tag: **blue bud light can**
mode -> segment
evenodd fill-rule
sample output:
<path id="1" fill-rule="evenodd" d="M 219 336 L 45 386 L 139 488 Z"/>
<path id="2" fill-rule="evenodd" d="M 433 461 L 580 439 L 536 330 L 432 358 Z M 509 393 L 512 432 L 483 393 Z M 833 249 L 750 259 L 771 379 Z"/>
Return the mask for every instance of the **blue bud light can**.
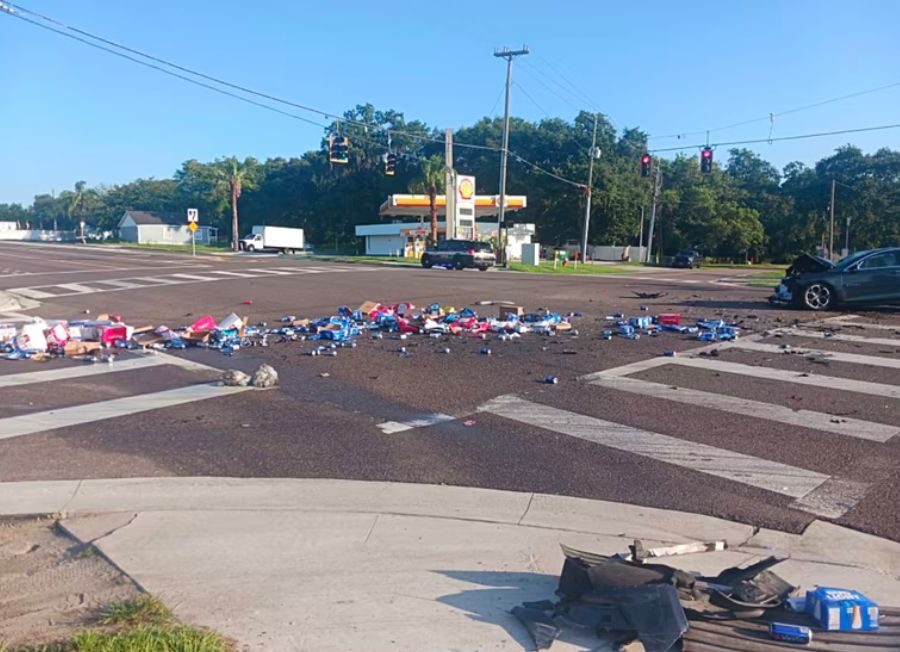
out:
<path id="1" fill-rule="evenodd" d="M 808 645 L 812 640 L 812 632 L 809 627 L 803 626 L 780 623 L 770 623 L 769 630 L 769 634 L 771 639 L 789 643 Z"/>

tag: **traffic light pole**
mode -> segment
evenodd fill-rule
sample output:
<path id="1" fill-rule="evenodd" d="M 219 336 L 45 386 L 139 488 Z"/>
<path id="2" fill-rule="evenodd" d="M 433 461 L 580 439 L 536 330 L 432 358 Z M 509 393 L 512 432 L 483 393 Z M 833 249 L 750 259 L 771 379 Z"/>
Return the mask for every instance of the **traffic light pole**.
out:
<path id="1" fill-rule="evenodd" d="M 646 262 L 650 262 L 651 257 L 656 217 L 658 196 L 661 185 L 661 167 L 658 158 L 656 164 L 656 175 L 654 181 L 654 186 L 651 213 L 649 228 Z"/>
<path id="2" fill-rule="evenodd" d="M 589 164 L 588 177 L 586 189 L 586 204 L 583 234 L 581 252 L 581 261 L 586 264 L 590 220 L 592 199 L 592 183 L 596 146 L 596 142 L 599 114 L 595 113 L 594 118 L 592 141 L 591 147 L 589 151 Z"/>
<path id="3" fill-rule="evenodd" d="M 501 258 L 505 267 L 509 267 L 502 235 L 502 226 L 505 217 L 506 195 L 506 184 L 508 156 L 510 106 L 510 96 L 512 65 L 513 58 L 522 55 L 526 55 L 530 52 L 526 46 L 519 50 L 513 51 L 505 48 L 494 52 L 495 57 L 507 59 L 507 66 L 505 90 L 505 100 L 504 123 L 502 139 L 498 217 L 498 247 Z"/>

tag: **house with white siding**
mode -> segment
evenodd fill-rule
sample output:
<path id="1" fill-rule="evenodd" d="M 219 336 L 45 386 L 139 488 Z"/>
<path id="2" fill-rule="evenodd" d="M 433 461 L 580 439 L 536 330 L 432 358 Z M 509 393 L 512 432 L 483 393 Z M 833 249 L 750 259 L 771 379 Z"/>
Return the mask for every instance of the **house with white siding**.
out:
<path id="1" fill-rule="evenodd" d="M 191 245 L 191 233 L 185 215 L 144 211 L 126 211 L 120 220 L 117 228 L 120 240 L 142 244 L 168 244 Z M 218 228 L 200 225 L 195 234 L 197 244 L 210 244 L 216 242 L 218 238 Z"/>

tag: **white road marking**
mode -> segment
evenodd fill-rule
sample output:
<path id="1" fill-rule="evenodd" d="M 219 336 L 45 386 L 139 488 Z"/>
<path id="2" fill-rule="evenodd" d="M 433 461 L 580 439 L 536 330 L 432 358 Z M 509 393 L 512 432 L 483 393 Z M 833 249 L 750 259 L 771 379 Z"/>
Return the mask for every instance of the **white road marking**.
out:
<path id="1" fill-rule="evenodd" d="M 203 276 L 183 273 L 175 273 L 167 276 L 195 281 L 200 281 L 202 282 L 216 280 L 220 279 L 211 278 L 207 276 Z"/>
<path id="2" fill-rule="evenodd" d="M 52 382 L 125 371 L 130 371 L 169 364 L 169 360 L 162 356 L 148 356 L 144 357 L 117 361 L 111 364 L 104 363 L 92 364 L 86 364 L 58 369 L 37 371 L 17 374 L 0 375 L 0 389 L 7 387 L 18 387 L 23 385 L 47 382 Z"/>
<path id="3" fill-rule="evenodd" d="M 501 396 L 479 407 L 479 410 L 532 426 L 597 443 L 609 447 L 762 489 L 798 499 L 808 495 L 829 479 L 827 475 L 743 454 L 595 418 L 535 403 L 513 396 Z"/>
<path id="4" fill-rule="evenodd" d="M 7 418 L 0 420 L 0 439 L 5 439 L 114 418 L 170 407 L 207 399 L 236 394 L 252 388 L 246 387 L 234 387 L 222 386 L 215 384 L 201 384 L 169 390 L 131 396 L 94 403 Z"/>
<path id="5" fill-rule="evenodd" d="M 900 398 L 900 386 L 877 383 L 830 376 L 777 369 L 703 358 L 665 358 L 670 364 L 674 364 L 711 371 L 743 375 L 772 380 L 812 386 L 819 388 L 826 388 L 892 398 Z"/>
<path id="6" fill-rule="evenodd" d="M 433 413 L 422 417 L 401 422 L 395 421 L 389 421 L 378 424 L 378 427 L 386 434 L 392 434 L 422 427 L 427 427 L 446 422 L 454 421 L 456 417 L 441 413 Z"/>
<path id="7" fill-rule="evenodd" d="M 800 427 L 808 428 L 871 441 L 885 442 L 900 434 L 900 427 L 857 419 L 845 418 L 808 410 L 794 410 L 784 406 L 681 387 L 674 388 L 669 385 L 636 379 L 612 376 L 595 379 L 590 384 L 600 387 L 707 408 Z"/>
<path id="8" fill-rule="evenodd" d="M 900 359 L 824 350 L 797 346 L 793 346 L 789 349 L 784 349 L 778 345 L 752 341 L 739 341 L 729 348 L 750 350 L 783 355 L 793 354 L 802 357 L 806 355 L 812 355 L 833 361 L 889 368 L 900 369 Z"/>
<path id="9" fill-rule="evenodd" d="M 261 274 L 284 275 L 289 275 L 289 272 L 286 272 L 273 269 L 265 268 L 250 268 L 246 271 L 252 272 L 256 272 Z"/>
<path id="10" fill-rule="evenodd" d="M 824 517 L 834 519 L 842 516 L 856 505 L 865 495 L 871 484 L 840 478 L 831 478 L 808 494 L 798 499 L 791 504 L 792 507 Z"/>
<path id="11" fill-rule="evenodd" d="M 842 321 L 841 324 L 846 327 L 851 328 L 859 328 L 865 330 L 871 329 L 874 330 L 878 330 L 891 331 L 896 333 L 900 333 L 900 324 L 896 325 L 866 323 L 862 323 L 846 321 Z"/>
<path id="12" fill-rule="evenodd" d="M 72 292 L 80 294 L 84 294 L 96 292 L 96 290 L 90 287 L 81 284 L 73 283 L 68 284 L 60 284 L 56 286 Z"/>
<path id="13" fill-rule="evenodd" d="M 100 281 L 94 281 L 91 283 L 97 283 L 110 285 L 116 288 L 125 289 L 130 289 L 144 287 L 144 286 L 137 284 L 131 283 L 126 281 L 114 280 L 104 280 Z"/>
<path id="14" fill-rule="evenodd" d="M 837 341 L 860 343 L 878 345 L 895 346 L 900 347 L 900 338 L 890 338 L 868 337 L 838 333 L 807 330 L 798 328 L 779 328 L 772 332 L 787 335 L 809 338 L 826 339 Z"/>
<path id="15" fill-rule="evenodd" d="M 33 299 L 45 299 L 54 297 L 57 295 L 32 288 L 12 288 L 6 291 L 10 293 L 16 294 Z"/>
<path id="16" fill-rule="evenodd" d="M 242 272 L 227 271 L 220 270 L 216 271 L 211 271 L 207 273 L 214 274 L 225 275 L 225 276 L 245 278 L 256 278 L 256 274 L 250 274 Z"/>

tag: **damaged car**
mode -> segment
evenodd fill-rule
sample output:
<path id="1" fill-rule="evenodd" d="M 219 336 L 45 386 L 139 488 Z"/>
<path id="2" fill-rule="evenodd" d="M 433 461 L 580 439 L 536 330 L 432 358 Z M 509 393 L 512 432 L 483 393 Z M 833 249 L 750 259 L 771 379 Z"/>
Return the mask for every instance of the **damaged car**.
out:
<path id="1" fill-rule="evenodd" d="M 857 252 L 835 263 L 821 257 L 803 254 L 787 269 L 786 274 L 770 299 L 770 303 L 786 303 L 805 309 L 821 311 L 843 306 L 900 304 L 900 247 L 892 247 Z"/>

